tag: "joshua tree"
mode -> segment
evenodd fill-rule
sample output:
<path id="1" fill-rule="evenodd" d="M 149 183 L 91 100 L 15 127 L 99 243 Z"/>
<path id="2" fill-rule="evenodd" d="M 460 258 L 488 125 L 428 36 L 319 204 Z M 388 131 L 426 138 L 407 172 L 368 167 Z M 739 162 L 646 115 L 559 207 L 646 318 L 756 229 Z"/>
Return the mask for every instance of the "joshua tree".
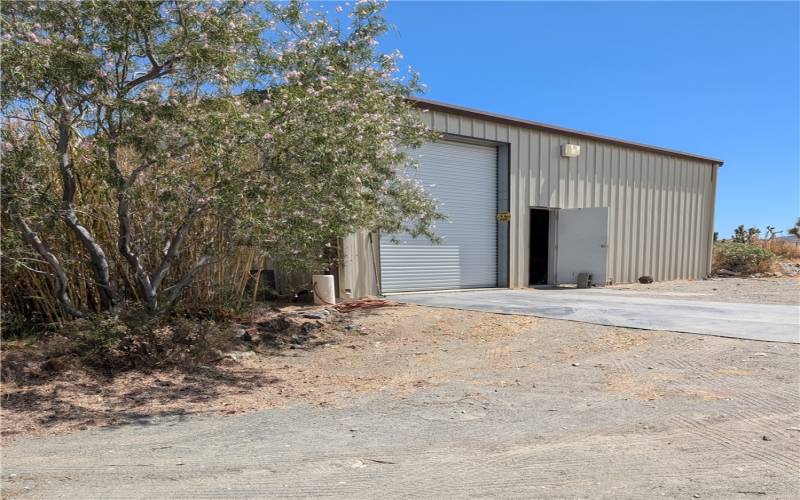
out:
<path id="1" fill-rule="evenodd" d="M 771 226 L 767 225 L 765 231 L 766 233 L 765 240 L 769 241 L 774 239 L 777 235 L 784 232 L 783 230 L 777 231 L 775 230 L 775 226 Z"/>
<path id="2" fill-rule="evenodd" d="M 732 236 L 731 241 L 741 243 L 749 244 L 757 241 L 760 233 L 760 229 L 753 227 L 746 229 L 744 225 L 739 225 L 735 230 Z"/>
<path id="3" fill-rule="evenodd" d="M 794 235 L 795 237 L 800 239 L 800 218 L 798 218 L 795 223 L 794 227 L 788 229 L 788 233 Z"/>

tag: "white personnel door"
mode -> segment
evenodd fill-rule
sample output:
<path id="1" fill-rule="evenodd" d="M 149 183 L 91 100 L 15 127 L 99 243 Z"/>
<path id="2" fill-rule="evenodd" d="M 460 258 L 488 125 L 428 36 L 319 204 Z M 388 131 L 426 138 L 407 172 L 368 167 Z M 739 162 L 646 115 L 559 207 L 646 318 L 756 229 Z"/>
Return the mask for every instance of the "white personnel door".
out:
<path id="1" fill-rule="evenodd" d="M 440 244 L 433 244 L 423 236 L 416 239 L 407 234 L 382 235 L 380 242 L 380 262 L 381 288 L 383 293 L 411 291 L 487 287 L 495 287 L 497 282 L 497 151 L 494 147 L 452 142 L 436 142 L 427 144 L 412 152 L 419 162 L 419 169 L 412 174 L 441 205 L 440 210 L 448 216 L 448 220 L 437 223 L 435 232 L 442 240 Z M 392 238 L 399 240 L 399 244 L 393 243 Z"/>
<path id="2" fill-rule="evenodd" d="M 593 283 L 605 285 L 607 278 L 608 242 L 608 208 L 596 208 L 563 209 L 558 211 L 556 260 L 556 284 L 576 284 L 578 274 L 584 272 L 592 274 Z"/>

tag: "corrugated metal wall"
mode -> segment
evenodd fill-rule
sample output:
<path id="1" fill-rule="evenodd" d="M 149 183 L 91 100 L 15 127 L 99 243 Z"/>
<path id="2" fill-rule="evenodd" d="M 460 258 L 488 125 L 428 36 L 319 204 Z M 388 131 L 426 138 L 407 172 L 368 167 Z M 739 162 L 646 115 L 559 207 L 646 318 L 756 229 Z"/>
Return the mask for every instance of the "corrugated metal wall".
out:
<path id="1" fill-rule="evenodd" d="M 704 277 L 710 270 L 711 244 L 717 165 L 704 161 L 576 136 L 563 135 L 549 130 L 510 125 L 441 111 L 432 111 L 421 114 L 427 125 L 440 132 L 510 144 L 510 204 L 512 215 L 510 225 L 509 270 L 511 287 L 523 287 L 528 285 L 528 255 L 529 207 L 565 208 L 610 207 L 608 277 L 619 283 L 632 282 L 642 275 L 652 275 L 656 280 L 695 279 Z M 564 143 L 580 144 L 582 153 L 576 158 L 561 158 L 560 147 Z M 353 290 L 356 295 L 377 293 L 376 287 L 358 288 Z M 351 266 L 372 265 L 367 262 L 351 260 Z"/>

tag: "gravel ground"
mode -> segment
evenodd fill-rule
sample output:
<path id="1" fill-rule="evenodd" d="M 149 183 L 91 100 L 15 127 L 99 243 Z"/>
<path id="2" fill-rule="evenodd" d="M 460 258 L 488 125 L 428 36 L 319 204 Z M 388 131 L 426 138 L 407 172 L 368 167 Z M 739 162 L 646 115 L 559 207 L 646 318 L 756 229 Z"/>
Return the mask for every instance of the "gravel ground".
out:
<path id="1" fill-rule="evenodd" d="M 220 411 L 219 394 L 209 394 L 202 402 L 184 401 L 187 412 L 171 410 L 158 417 L 138 415 L 136 423 L 43 438 L 21 438 L 3 450 L 3 498 L 329 497 L 334 498 L 408 497 L 779 498 L 796 498 L 800 490 L 800 372 L 800 346 L 662 332 L 632 330 L 553 320 L 407 306 L 354 314 L 351 332 L 328 347 L 291 351 L 280 357 L 249 357 L 240 363 L 250 376 L 272 377 L 271 382 L 222 399 L 239 409 L 263 409 L 229 416 L 204 413 Z"/>
<path id="2" fill-rule="evenodd" d="M 637 283 L 616 285 L 607 288 L 612 290 L 625 291 L 645 296 L 657 296 L 663 298 L 687 299 L 709 301 L 778 304 L 800 304 L 800 277 L 784 278 L 712 278 L 707 280 L 691 281 L 678 281 L 658 282 L 646 285 Z"/>

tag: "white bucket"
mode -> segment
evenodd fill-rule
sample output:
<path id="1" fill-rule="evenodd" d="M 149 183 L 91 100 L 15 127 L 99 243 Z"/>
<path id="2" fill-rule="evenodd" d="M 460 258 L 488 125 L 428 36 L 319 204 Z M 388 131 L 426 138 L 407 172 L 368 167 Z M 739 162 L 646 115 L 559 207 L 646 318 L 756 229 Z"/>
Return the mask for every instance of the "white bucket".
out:
<path id="1" fill-rule="evenodd" d="M 312 275 L 312 290 L 314 294 L 314 304 L 319 305 L 330 305 L 335 304 L 335 296 L 334 275 Z"/>

